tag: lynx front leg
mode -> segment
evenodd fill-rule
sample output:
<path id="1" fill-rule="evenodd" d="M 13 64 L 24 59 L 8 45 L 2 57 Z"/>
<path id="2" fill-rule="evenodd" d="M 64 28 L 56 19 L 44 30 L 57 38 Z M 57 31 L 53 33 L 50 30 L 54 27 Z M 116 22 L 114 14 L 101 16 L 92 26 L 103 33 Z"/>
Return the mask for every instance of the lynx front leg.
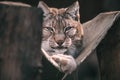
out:
<path id="1" fill-rule="evenodd" d="M 69 74 L 75 70 L 77 66 L 77 65 L 74 58 L 73 57 L 69 55 L 57 54 L 55 55 L 54 56 L 53 54 L 52 59 L 56 61 L 55 62 L 59 65 L 60 65 L 61 71 Z"/>

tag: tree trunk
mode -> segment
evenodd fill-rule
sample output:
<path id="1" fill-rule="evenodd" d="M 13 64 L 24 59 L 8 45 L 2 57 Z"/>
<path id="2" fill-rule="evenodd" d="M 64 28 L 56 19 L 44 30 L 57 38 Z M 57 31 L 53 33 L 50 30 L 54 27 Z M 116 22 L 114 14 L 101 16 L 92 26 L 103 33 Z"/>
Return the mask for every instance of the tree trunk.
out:
<path id="1" fill-rule="evenodd" d="M 41 67 L 40 61 L 41 57 L 40 50 L 41 34 L 42 28 L 41 30 L 42 18 L 42 13 L 41 9 L 34 8 L 30 7 L 24 7 L 18 6 L 6 5 L 0 4 L 0 80 L 40 80 L 40 73 L 39 73 L 38 69 L 42 68 Z M 38 74 L 39 76 L 37 76 Z"/>
<path id="2" fill-rule="evenodd" d="M 101 80 L 120 80 L 120 16 L 119 18 L 114 24 L 111 29 L 110 29 L 105 37 L 97 48 L 97 52 L 99 63 L 101 75 Z"/>

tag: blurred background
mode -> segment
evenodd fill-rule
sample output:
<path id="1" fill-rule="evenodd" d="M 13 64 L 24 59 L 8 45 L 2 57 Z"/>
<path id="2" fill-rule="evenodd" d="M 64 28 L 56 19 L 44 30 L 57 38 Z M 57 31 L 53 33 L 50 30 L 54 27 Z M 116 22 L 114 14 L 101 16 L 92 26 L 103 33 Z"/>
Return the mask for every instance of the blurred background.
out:
<path id="1" fill-rule="evenodd" d="M 81 23 L 83 23 L 93 18 L 99 14 L 99 13 L 109 11 L 115 11 L 120 10 L 120 0 L 78 0 L 80 5 L 80 13 Z M 98 68 L 99 65 L 97 61 L 97 57 L 94 51 L 93 54 L 90 55 L 80 66 L 79 71 L 79 75 L 78 75 L 80 80 L 99 80 L 99 68 L 98 70 L 99 66 Z M 43 1 L 50 7 L 52 7 L 61 8 L 70 6 L 72 3 L 76 1 L 77 0 L 41 0 Z M 9 1 L 22 2 L 28 4 L 29 4 L 34 7 L 38 7 L 37 6 L 40 0 L 0 0 L 1 1 Z"/>
<path id="2" fill-rule="evenodd" d="M 80 5 L 81 23 L 82 21 L 82 23 L 91 19 L 101 12 L 110 11 L 116 10 L 120 10 L 120 0 L 78 0 Z M 43 1 L 49 5 L 51 7 L 55 7 L 59 8 L 63 7 L 67 7 L 72 4 L 72 3 L 76 1 L 77 0 L 41 0 Z M 10 1 L 21 2 L 29 4 L 35 7 L 37 6 L 39 1 L 42 1 L 40 0 L 0 0 L 1 1 Z"/>

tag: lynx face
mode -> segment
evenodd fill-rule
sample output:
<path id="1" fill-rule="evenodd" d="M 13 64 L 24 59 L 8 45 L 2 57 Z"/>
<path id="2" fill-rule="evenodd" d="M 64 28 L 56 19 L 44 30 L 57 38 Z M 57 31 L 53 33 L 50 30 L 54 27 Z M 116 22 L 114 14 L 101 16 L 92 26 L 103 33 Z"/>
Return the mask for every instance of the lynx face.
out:
<path id="1" fill-rule="evenodd" d="M 43 34 L 42 47 L 45 51 L 49 53 L 49 55 L 60 54 L 64 54 L 68 52 L 70 53 L 74 48 L 79 47 L 81 46 L 81 42 L 83 34 L 83 30 L 81 24 L 80 25 L 79 14 L 79 6 L 78 2 L 75 3 L 71 6 L 67 8 L 63 8 L 59 9 L 55 8 L 49 8 L 45 3 L 41 2 L 38 7 L 42 8 L 44 12 L 43 25 Z"/>

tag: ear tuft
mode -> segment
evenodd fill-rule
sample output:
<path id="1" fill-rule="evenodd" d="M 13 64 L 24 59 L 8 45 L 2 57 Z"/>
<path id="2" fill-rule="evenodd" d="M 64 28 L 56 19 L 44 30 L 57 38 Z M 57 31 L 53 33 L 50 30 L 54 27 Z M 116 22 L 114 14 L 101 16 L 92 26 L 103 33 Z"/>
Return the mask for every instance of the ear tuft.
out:
<path id="1" fill-rule="evenodd" d="M 43 10 L 44 14 L 44 16 L 50 13 L 49 7 L 46 5 L 48 4 L 46 4 L 42 1 L 40 1 L 38 5 L 38 8 L 41 8 Z"/>
<path id="2" fill-rule="evenodd" d="M 70 15 L 70 16 L 76 20 L 79 20 L 80 15 L 79 12 L 79 2 L 77 0 L 76 2 L 71 5 L 71 6 L 67 8 L 66 13 Z"/>

